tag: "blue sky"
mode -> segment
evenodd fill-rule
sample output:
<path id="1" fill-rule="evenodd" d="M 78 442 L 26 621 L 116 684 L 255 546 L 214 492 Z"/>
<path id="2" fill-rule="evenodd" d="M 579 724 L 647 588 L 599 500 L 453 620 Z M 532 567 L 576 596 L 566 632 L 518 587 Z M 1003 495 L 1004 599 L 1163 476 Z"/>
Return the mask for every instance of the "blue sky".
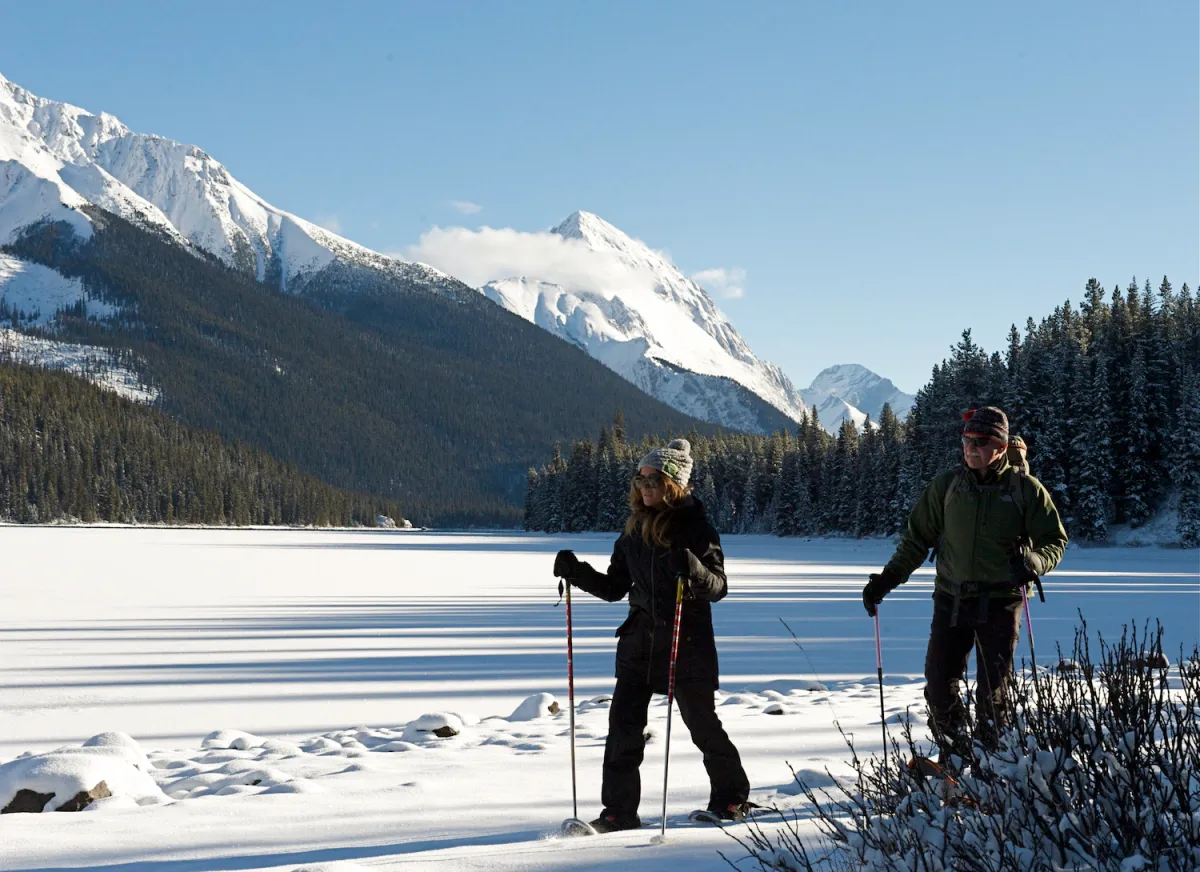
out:
<path id="1" fill-rule="evenodd" d="M 587 209 L 669 254 L 685 272 L 744 270 L 743 296 L 717 299 L 757 354 L 780 365 L 801 388 L 828 364 L 858 361 L 915 392 L 966 326 L 989 349 L 1001 348 L 1009 323 L 1046 315 L 1094 275 L 1107 286 L 1169 275 L 1176 287 L 1200 279 L 1200 23 L 1195 2 L 1113 3 L 565 3 L 289 3 L 6 3 L 0 73 L 37 94 L 116 115 L 132 128 L 200 145 L 268 201 L 381 251 L 404 251 L 434 226 L 549 228 L 575 209 Z"/>

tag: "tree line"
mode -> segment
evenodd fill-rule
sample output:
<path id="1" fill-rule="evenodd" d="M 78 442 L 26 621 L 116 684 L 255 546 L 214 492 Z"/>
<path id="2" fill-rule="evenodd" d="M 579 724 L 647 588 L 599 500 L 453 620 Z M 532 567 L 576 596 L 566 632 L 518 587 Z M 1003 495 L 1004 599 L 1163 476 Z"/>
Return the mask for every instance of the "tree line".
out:
<path id="1" fill-rule="evenodd" d="M 1092 278 L 1079 305 L 1066 301 L 1038 323 L 1029 317 L 1022 332 L 1013 324 L 1004 353 L 984 351 L 966 330 L 921 390 L 906 420 L 901 423 L 888 407 L 860 430 L 844 419 L 833 436 L 812 416 L 771 436 L 719 434 L 709 438 L 690 433 L 695 463 L 691 481 L 719 531 L 787 536 L 848 535 L 857 537 L 895 534 L 928 481 L 961 461 L 962 412 L 983 405 L 999 405 L 1009 415 L 1010 431 L 1027 441 L 1032 472 L 1050 489 L 1071 537 L 1092 542 L 1105 542 L 1111 523 L 1140 526 L 1169 504 L 1177 508 L 1179 539 L 1190 548 L 1200 545 L 1200 311 L 1187 284 L 1177 292 L 1165 276 L 1156 291 L 1149 281 L 1107 291 Z M 619 529 L 626 515 L 630 481 L 639 457 L 661 438 L 628 443 L 619 420 L 600 432 L 599 440 L 574 442 L 566 456 L 557 448 L 547 465 L 527 472 L 525 527 L 548 532 Z"/>
<path id="2" fill-rule="evenodd" d="M 150 408 L 91 385 L 78 376 L 21 365 L 0 365 L 0 521 L 37 523 L 66 519 L 131 523 L 192 523 L 214 525 L 246 525 L 253 524 L 375 526 L 379 514 L 399 520 L 399 508 L 391 500 L 339 490 L 243 442 L 226 443 L 214 433 L 191 429 Z"/>

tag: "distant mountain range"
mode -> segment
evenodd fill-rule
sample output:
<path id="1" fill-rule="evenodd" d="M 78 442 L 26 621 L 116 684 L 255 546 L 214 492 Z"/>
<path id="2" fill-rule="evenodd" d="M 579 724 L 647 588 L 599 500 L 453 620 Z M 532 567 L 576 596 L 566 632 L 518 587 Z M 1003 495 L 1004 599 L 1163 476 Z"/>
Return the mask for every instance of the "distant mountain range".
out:
<path id="1" fill-rule="evenodd" d="M 144 393 L 188 422 L 260 444 L 342 487 L 369 488 L 403 503 L 434 480 L 419 473 L 420 447 L 440 443 L 434 455 L 457 469 L 454 481 L 494 507 L 515 497 L 523 468 L 544 458 L 553 444 L 593 433 L 618 408 L 625 409 L 632 433 L 688 429 L 702 421 L 747 431 L 768 432 L 791 426 L 813 407 L 831 430 L 845 414 L 857 422 L 889 396 L 898 415 L 912 399 L 862 367 L 834 367 L 800 392 L 778 367 L 760 360 L 700 286 L 660 254 L 589 212 L 575 212 L 551 232 L 621 263 L 631 281 L 598 290 L 564 287 L 530 276 L 501 276 L 474 290 L 441 270 L 377 253 L 267 203 L 200 148 L 129 130 L 118 119 L 34 95 L 0 77 L 0 317 L 15 328 L 57 331 L 77 359 L 90 361 L 89 342 L 120 358 L 124 381 L 146 381 Z M 317 397 L 310 388 L 340 369 L 334 339 L 349 345 L 342 353 L 392 380 L 360 388 L 391 396 L 396 406 L 375 408 L 378 427 L 407 433 L 411 443 L 393 446 L 407 459 L 359 458 L 341 458 L 335 431 L 319 452 L 301 422 L 267 421 L 267 410 L 353 426 L 349 385 L 328 381 L 328 396 Z M 306 390 L 296 393 L 259 383 L 256 369 L 266 356 L 276 377 L 313 369 Z M 251 303 L 243 296 L 256 288 L 303 301 L 319 319 L 303 317 L 273 296 Z M 455 464 L 477 433 L 491 432 L 488 452 L 464 466 Z M 234 400 L 198 403 L 192 394 L 224 384 Z M 191 268 L 172 259 L 171 247 L 202 262 Z M 397 466 L 387 475 L 367 469 L 371 462 Z M 278 393 L 268 403 L 250 398 L 262 389 Z M 157 271 L 187 276 L 164 286 Z M 560 339 L 587 354 L 562 353 Z M 359 434 L 340 438 L 345 447 L 361 443 Z M 238 278 L 217 279 L 215 264 Z M 506 310 L 488 314 L 486 299 Z M 444 386 L 443 395 L 430 396 L 430 385 Z M 625 387 L 608 370 L 645 392 Z M 256 316 L 274 323 L 241 322 Z"/>
<path id="2" fill-rule="evenodd" d="M 43 99 L 0 79 L 0 317 L 21 331 L 48 330 L 57 344 L 5 339 L 5 350 L 17 359 L 57 360 L 101 382 L 130 384 L 180 422 L 255 444 L 334 485 L 394 499 L 409 518 L 426 523 L 519 523 L 526 470 L 549 459 L 555 447 L 596 433 L 622 409 L 630 439 L 656 432 L 713 432 L 713 427 L 657 401 L 577 349 L 500 308 L 448 274 L 371 252 L 261 201 L 200 149 L 132 132 L 114 118 Z"/>

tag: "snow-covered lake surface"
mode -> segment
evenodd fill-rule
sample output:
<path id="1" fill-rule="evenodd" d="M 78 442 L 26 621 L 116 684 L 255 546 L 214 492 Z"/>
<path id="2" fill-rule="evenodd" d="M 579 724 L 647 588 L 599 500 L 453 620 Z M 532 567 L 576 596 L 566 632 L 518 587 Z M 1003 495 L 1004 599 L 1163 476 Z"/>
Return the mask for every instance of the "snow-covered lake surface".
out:
<path id="1" fill-rule="evenodd" d="M 660 817 L 665 705 L 655 698 L 643 777 L 642 830 L 590 839 L 554 838 L 558 823 L 572 814 L 567 715 L 531 717 L 521 704 L 536 693 L 552 694 L 566 707 L 564 615 L 550 570 L 554 552 L 568 546 L 603 569 L 614 537 L 392 532 L 0 527 L 0 763 L 115 731 L 130 735 L 141 746 L 112 753 L 145 758 L 157 804 L 140 806 L 117 796 L 84 813 L 0 816 L 0 870 L 94 869 L 115 872 L 281 869 L 507 870 L 728 869 L 718 852 L 743 856 L 725 832 L 683 827 L 664 845 L 651 845 Z M 891 553 L 890 543 L 727 537 L 730 595 L 713 609 L 722 669 L 721 718 L 743 757 L 758 802 L 798 807 L 789 770 L 844 770 L 847 755 L 834 718 L 868 751 L 881 745 L 872 623 L 862 610 L 860 587 Z M 1200 641 L 1200 554 L 1193 549 L 1073 549 L 1046 582 L 1047 602 L 1032 604 L 1039 663 L 1053 663 L 1056 642 L 1069 648 L 1080 609 L 1094 631 L 1112 638 L 1129 621 L 1160 620 L 1171 660 Z M 612 691 L 613 632 L 627 609 L 576 594 L 574 608 L 580 816 L 597 814 L 607 704 L 591 701 Z M 888 598 L 881 610 L 888 721 L 920 702 L 933 573 L 929 567 Z M 671 746 L 669 826 L 706 801 L 708 788 L 698 754 L 675 717 Z M 447 721 L 462 724 L 459 735 L 443 740 L 424 730 Z M 800 651 L 778 619 L 786 620 L 804 647 Z"/>

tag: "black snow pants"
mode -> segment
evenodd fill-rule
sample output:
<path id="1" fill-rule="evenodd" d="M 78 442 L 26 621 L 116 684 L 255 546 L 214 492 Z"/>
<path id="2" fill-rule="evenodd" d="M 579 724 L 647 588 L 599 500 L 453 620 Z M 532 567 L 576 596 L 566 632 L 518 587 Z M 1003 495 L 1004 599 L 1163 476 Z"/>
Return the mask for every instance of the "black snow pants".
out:
<path id="1" fill-rule="evenodd" d="M 643 761 L 645 742 L 644 734 L 652 693 L 650 685 L 628 677 L 618 677 L 609 713 L 609 727 L 604 756 L 602 790 L 603 814 L 636 815 L 641 796 L 640 765 Z M 694 744 L 700 749 L 710 782 L 710 803 L 723 806 L 747 801 L 749 794 L 749 783 L 737 750 L 726 733 L 715 710 L 714 689 L 709 682 L 689 682 L 675 686 L 675 701 Z"/>
<path id="2" fill-rule="evenodd" d="M 934 594 L 934 609 L 925 665 L 926 688 L 924 693 L 929 709 L 931 729 L 945 759 L 951 752 L 969 760 L 971 743 L 967 714 L 961 691 L 972 646 L 976 651 L 975 736 L 985 747 L 994 747 L 998 735 L 1009 723 L 1012 667 L 1019 631 L 1022 602 L 1020 597 L 992 597 L 986 605 L 986 615 L 982 615 L 978 598 L 965 598 L 960 601 L 957 618 L 953 627 L 954 596 L 937 589 Z"/>

